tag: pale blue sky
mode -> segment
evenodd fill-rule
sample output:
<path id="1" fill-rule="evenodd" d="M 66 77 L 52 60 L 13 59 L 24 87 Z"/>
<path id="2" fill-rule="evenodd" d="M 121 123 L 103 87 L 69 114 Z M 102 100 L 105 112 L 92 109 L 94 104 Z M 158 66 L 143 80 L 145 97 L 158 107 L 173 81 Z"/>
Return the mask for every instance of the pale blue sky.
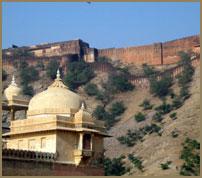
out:
<path id="1" fill-rule="evenodd" d="M 13 44 L 20 46 L 27 46 L 37 44 L 72 40 L 76 38 L 79 38 L 90 44 L 90 47 L 94 47 L 100 49 L 105 48 L 118 47 L 135 46 L 149 44 L 157 42 L 163 42 L 185 37 L 200 34 L 200 2 L 170 2 L 166 3 L 130 2 L 111 2 L 113 3 L 95 2 L 90 4 L 83 2 L 76 2 L 72 3 L 68 2 L 64 3 L 58 2 L 51 3 L 41 2 L 19 2 L 3 2 L 2 9 L 2 45 L 3 49 L 10 47 Z"/>

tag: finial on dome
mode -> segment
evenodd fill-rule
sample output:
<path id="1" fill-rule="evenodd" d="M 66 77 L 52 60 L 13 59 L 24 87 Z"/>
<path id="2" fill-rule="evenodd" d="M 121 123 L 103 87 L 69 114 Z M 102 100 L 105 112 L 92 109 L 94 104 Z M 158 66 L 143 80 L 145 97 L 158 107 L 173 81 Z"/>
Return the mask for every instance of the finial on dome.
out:
<path id="1" fill-rule="evenodd" d="M 82 102 L 81 109 L 85 109 L 85 105 L 84 102 Z"/>
<path id="2" fill-rule="evenodd" d="M 60 72 L 58 67 L 56 78 L 57 76 L 57 79 L 60 79 Z"/>
<path id="3" fill-rule="evenodd" d="M 11 85 L 16 86 L 17 86 L 16 82 L 15 81 L 15 76 L 12 77 Z"/>

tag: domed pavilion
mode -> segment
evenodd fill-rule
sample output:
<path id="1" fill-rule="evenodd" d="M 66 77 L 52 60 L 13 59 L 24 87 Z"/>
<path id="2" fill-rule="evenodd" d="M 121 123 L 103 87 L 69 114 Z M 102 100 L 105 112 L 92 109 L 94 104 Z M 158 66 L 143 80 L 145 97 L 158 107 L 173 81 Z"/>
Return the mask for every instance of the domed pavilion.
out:
<path id="1" fill-rule="evenodd" d="M 104 137 L 108 137 L 110 135 L 104 134 L 105 130 L 104 123 L 101 121 L 95 120 L 87 110 L 85 102 L 83 98 L 77 94 L 69 90 L 67 86 L 63 84 L 58 69 L 57 73 L 57 77 L 52 85 L 51 85 L 44 91 L 35 95 L 30 101 L 29 104 L 26 119 L 20 120 L 12 120 L 10 126 L 10 132 L 2 135 L 10 137 L 7 144 L 7 149 L 26 150 L 40 152 L 54 153 L 57 155 L 56 162 L 65 164 L 82 165 L 103 165 L 104 149 L 103 145 Z M 10 93 L 15 92 L 17 95 L 20 91 L 18 88 L 12 89 L 10 85 L 5 92 L 5 96 L 10 96 Z"/>

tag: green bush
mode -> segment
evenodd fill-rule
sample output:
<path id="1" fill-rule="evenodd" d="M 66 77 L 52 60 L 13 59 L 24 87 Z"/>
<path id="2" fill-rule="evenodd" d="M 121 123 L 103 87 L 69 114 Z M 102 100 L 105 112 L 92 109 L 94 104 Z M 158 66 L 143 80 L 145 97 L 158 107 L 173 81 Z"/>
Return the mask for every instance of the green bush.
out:
<path id="1" fill-rule="evenodd" d="M 173 138 L 179 137 L 178 136 L 179 134 L 175 131 L 172 131 L 171 134 Z"/>
<path id="2" fill-rule="evenodd" d="M 150 126 L 148 125 L 144 127 L 144 132 L 147 133 L 151 134 L 155 132 L 155 133 L 159 133 L 159 132 L 161 129 L 161 127 L 160 127 L 155 124 L 151 124 Z"/>
<path id="3" fill-rule="evenodd" d="M 100 100 L 104 105 L 105 106 L 110 103 L 110 102 L 113 98 L 113 96 L 109 90 L 107 89 L 103 90 L 105 91 L 98 91 L 96 96 L 96 100 Z"/>
<path id="4" fill-rule="evenodd" d="M 89 83 L 85 86 L 84 90 L 89 96 L 93 96 L 98 94 L 98 92 L 97 85 L 93 83 Z"/>
<path id="5" fill-rule="evenodd" d="M 165 99 L 162 104 L 154 109 L 156 110 L 161 114 L 166 114 L 170 112 L 171 110 L 172 112 L 172 106 L 170 104 L 166 104 L 166 103 Z"/>
<path id="6" fill-rule="evenodd" d="M 130 171 L 130 169 L 125 167 L 124 164 L 123 159 L 125 159 L 125 156 L 122 155 L 118 158 L 114 158 L 111 160 L 110 158 L 106 157 L 105 156 L 104 160 L 105 176 L 120 176 Z"/>
<path id="7" fill-rule="evenodd" d="M 147 133 L 151 134 L 154 133 L 158 133 L 159 136 L 161 136 L 161 133 L 159 132 L 161 129 L 162 128 L 158 126 L 155 124 L 150 124 L 152 125 L 148 125 L 142 128 L 137 129 L 139 130 L 130 131 L 132 130 L 127 130 L 127 132 L 126 136 L 122 136 L 117 138 L 117 139 L 121 144 L 125 144 L 129 147 L 131 147 L 135 145 L 137 141 L 139 141 L 143 142 L 143 138 Z"/>
<path id="8" fill-rule="evenodd" d="M 18 69 L 19 65 L 18 67 L 18 61 L 13 61 L 12 64 L 14 68 Z"/>
<path id="9" fill-rule="evenodd" d="M 175 98 L 174 99 L 172 102 L 172 107 L 173 109 L 177 109 L 181 107 L 183 105 L 183 101 L 182 101 L 181 97 L 178 96 Z"/>
<path id="10" fill-rule="evenodd" d="M 55 59 L 51 59 L 47 65 L 46 70 L 47 68 L 46 75 L 53 80 L 56 78 L 56 74 L 59 67 L 59 61 L 58 63 Z"/>
<path id="11" fill-rule="evenodd" d="M 135 119 L 138 123 L 139 122 L 146 120 L 146 116 L 140 112 L 137 112 L 139 113 L 135 115 Z"/>
<path id="12" fill-rule="evenodd" d="M 100 120 L 104 121 L 105 125 L 107 128 L 108 129 L 114 125 L 118 120 L 108 112 L 106 111 L 105 110 L 103 106 L 97 106 L 95 110 L 93 112 L 93 116 Z"/>
<path id="13" fill-rule="evenodd" d="M 163 163 L 160 164 L 163 171 L 164 170 L 169 169 L 169 165 L 173 162 L 171 161 L 167 161 L 167 163 L 161 164 Z"/>
<path id="14" fill-rule="evenodd" d="M 122 68 L 117 68 L 118 70 L 125 74 L 130 74 L 129 69 L 128 67 L 124 67 Z"/>
<path id="15" fill-rule="evenodd" d="M 144 165 L 143 167 L 142 162 L 143 162 L 140 157 L 136 157 L 132 154 L 128 154 L 128 158 L 134 165 L 134 166 L 142 172 L 143 172 L 143 171 Z"/>
<path id="16" fill-rule="evenodd" d="M 31 67 L 27 67 L 20 71 L 21 84 L 23 85 L 27 85 L 31 82 L 35 81 L 39 79 L 39 73 L 37 69 L 33 66 L 29 66 Z"/>
<path id="17" fill-rule="evenodd" d="M 66 76 L 65 74 L 64 83 L 66 84 L 70 87 L 69 88 L 73 90 L 78 88 L 78 87 L 87 83 L 94 77 L 94 74 L 92 70 L 89 66 L 89 64 L 83 61 L 79 61 L 81 62 L 72 62 L 67 65 L 68 70 Z"/>
<path id="18" fill-rule="evenodd" d="M 32 86 L 30 86 L 26 84 L 25 84 L 23 88 L 23 94 L 26 95 L 33 96 L 33 90 Z"/>
<path id="19" fill-rule="evenodd" d="M 43 64 L 42 60 L 38 60 L 37 62 L 37 66 L 40 70 L 44 70 L 45 68 L 44 64 Z"/>
<path id="20" fill-rule="evenodd" d="M 176 112 L 172 113 L 168 116 L 171 118 L 177 117 L 176 116 Z"/>
<path id="21" fill-rule="evenodd" d="M 156 122 L 162 122 L 163 118 L 159 112 L 155 113 L 152 117 L 152 121 L 153 120 Z"/>
<path id="22" fill-rule="evenodd" d="M 167 96 L 167 93 L 168 95 L 171 91 L 170 88 L 173 84 L 173 78 L 169 75 L 165 75 L 160 79 L 162 80 L 157 81 L 155 77 L 153 77 L 149 79 L 150 85 L 150 92 L 156 96 L 160 97 Z"/>
<path id="23" fill-rule="evenodd" d="M 5 81 L 7 78 L 7 74 L 5 70 L 3 68 L 2 71 L 2 81 Z"/>
<path id="24" fill-rule="evenodd" d="M 182 143 L 183 147 L 183 150 L 181 152 L 180 159 L 184 159 L 184 161 L 185 161 L 181 167 L 180 175 L 187 176 L 199 176 L 200 174 L 200 143 L 195 140 L 189 139 L 191 138 L 186 138 L 185 142 Z"/>
<path id="25" fill-rule="evenodd" d="M 18 57 L 22 57 L 33 56 L 33 53 L 29 51 L 30 50 L 26 47 L 19 47 L 21 48 L 16 48 L 12 49 L 11 54 L 13 56 Z"/>
<path id="26" fill-rule="evenodd" d="M 147 63 L 143 63 L 145 64 L 142 64 L 143 71 L 146 76 L 151 76 L 152 75 L 157 74 L 160 72 L 158 71 L 153 67 L 148 66 Z"/>
<path id="27" fill-rule="evenodd" d="M 193 52 L 191 51 L 186 52 L 182 51 L 178 53 L 180 54 L 179 55 L 181 59 L 180 58 L 179 64 L 183 64 L 184 65 L 184 69 L 181 74 L 178 75 L 178 83 L 180 86 L 184 86 L 189 83 L 192 79 L 192 77 L 194 73 L 194 69 L 191 64 L 191 57 L 193 54 Z"/>
<path id="28" fill-rule="evenodd" d="M 126 109 L 123 103 L 124 102 L 115 102 L 117 103 L 113 103 L 111 107 L 109 109 L 109 113 L 110 111 L 111 115 L 115 116 L 113 117 L 119 116 L 124 113 L 124 112 Z"/>
<path id="29" fill-rule="evenodd" d="M 179 97 L 183 99 L 184 100 L 188 99 L 190 96 L 189 90 L 187 86 L 183 86 L 180 91 Z"/>
<path id="30" fill-rule="evenodd" d="M 125 92 L 127 91 L 135 89 L 134 88 L 134 87 L 129 81 L 127 77 L 121 74 L 115 73 L 111 73 L 108 80 L 108 83 L 111 87 L 112 92 L 114 93 Z"/>
<path id="31" fill-rule="evenodd" d="M 24 60 L 20 60 L 19 69 L 22 70 L 26 69 L 28 67 L 28 63 Z"/>
<path id="32" fill-rule="evenodd" d="M 131 130 L 127 130 L 127 132 L 126 136 L 122 136 L 117 138 L 117 139 L 121 144 L 125 144 L 129 147 L 134 146 L 138 140 L 142 141 L 142 132 L 140 130 L 136 131 L 136 130 L 132 132 Z"/>
<path id="33" fill-rule="evenodd" d="M 150 104 L 150 100 L 148 99 L 144 99 L 143 103 L 138 106 L 144 107 L 144 110 L 149 110 L 153 108 L 154 107 Z"/>

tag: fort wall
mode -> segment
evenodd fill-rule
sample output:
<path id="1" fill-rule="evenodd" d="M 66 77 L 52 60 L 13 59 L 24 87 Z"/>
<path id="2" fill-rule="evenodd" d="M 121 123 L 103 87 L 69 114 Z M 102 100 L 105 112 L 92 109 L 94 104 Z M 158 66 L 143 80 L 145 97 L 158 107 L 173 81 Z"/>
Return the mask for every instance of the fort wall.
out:
<path id="1" fill-rule="evenodd" d="M 140 65 L 144 63 L 146 63 L 149 65 L 153 65 L 170 64 L 175 63 L 179 61 L 178 52 L 182 50 L 186 51 L 191 49 L 196 52 L 200 52 L 200 37 L 198 34 L 197 36 L 193 36 L 176 40 L 171 41 L 163 43 L 156 43 L 149 45 L 140 46 L 123 48 L 116 48 L 102 49 L 98 50 L 98 57 L 100 57 L 104 56 L 114 60 L 119 60 L 125 62 L 135 63 L 136 65 Z"/>

